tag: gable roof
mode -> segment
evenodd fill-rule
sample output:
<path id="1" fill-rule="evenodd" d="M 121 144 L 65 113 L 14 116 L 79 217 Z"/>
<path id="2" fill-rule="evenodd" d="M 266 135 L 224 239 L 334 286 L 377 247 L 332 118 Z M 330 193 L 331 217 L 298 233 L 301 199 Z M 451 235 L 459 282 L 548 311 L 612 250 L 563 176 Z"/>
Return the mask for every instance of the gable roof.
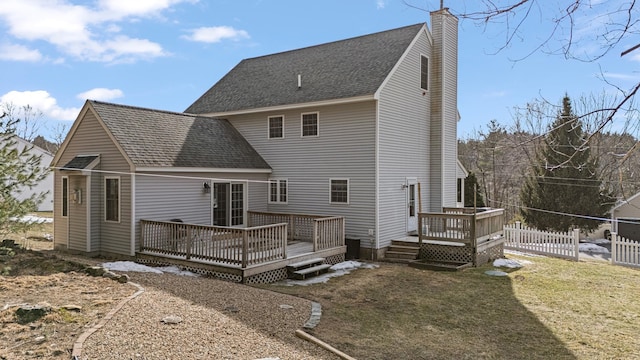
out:
<path id="1" fill-rule="evenodd" d="M 269 165 L 227 120 L 108 103 L 95 101 L 87 101 L 131 161 L 137 167 L 187 167 L 229 169 L 270 169 Z"/>
<path id="2" fill-rule="evenodd" d="M 363 36 L 250 59 L 243 60 L 184 111 L 195 114 L 217 113 L 276 106 L 355 97 L 374 94 L 379 88 L 420 31 L 427 24 L 422 23 Z M 300 88 L 298 88 L 298 75 L 300 75 Z"/>

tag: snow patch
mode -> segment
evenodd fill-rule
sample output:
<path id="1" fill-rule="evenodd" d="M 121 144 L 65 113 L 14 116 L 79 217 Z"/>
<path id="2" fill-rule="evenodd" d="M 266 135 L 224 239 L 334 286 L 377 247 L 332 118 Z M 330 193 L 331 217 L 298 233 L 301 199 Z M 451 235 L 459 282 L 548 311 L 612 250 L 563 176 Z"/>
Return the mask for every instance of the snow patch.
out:
<path id="1" fill-rule="evenodd" d="M 512 269 L 520 268 L 523 266 L 522 263 L 517 260 L 509 259 L 498 259 L 494 260 L 493 265 L 495 267 L 504 267 Z"/>
<path id="2" fill-rule="evenodd" d="M 176 266 L 154 267 L 149 266 L 140 264 L 130 261 L 118 261 L 116 262 L 111 262 L 103 263 L 101 266 L 111 271 L 132 272 L 145 272 L 161 274 L 164 273 L 170 273 L 178 275 L 187 276 L 197 276 L 199 275 L 188 271 L 182 270 Z"/>
<path id="3" fill-rule="evenodd" d="M 606 248 L 602 246 L 592 243 L 582 243 L 580 244 L 579 245 L 579 252 L 583 252 L 605 254 L 607 254 L 611 252 Z"/>
<path id="4" fill-rule="evenodd" d="M 32 224 L 36 224 L 53 223 L 53 218 L 34 216 L 36 215 L 26 215 L 19 218 L 13 217 L 9 218 L 10 221 L 15 221 L 23 223 Z"/>
<path id="5" fill-rule="evenodd" d="M 331 278 L 345 275 L 356 269 L 373 269 L 378 267 L 378 265 L 349 260 L 333 265 L 328 273 L 302 280 L 287 279 L 277 283 L 277 285 L 290 286 L 296 286 L 294 285 L 304 286 L 321 283 L 326 283 Z"/>

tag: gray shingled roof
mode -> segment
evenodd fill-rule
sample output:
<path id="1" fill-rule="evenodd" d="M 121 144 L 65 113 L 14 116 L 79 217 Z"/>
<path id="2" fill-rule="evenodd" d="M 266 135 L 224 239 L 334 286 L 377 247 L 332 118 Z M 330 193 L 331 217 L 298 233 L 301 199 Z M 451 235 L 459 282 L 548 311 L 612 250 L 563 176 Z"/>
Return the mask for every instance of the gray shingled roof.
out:
<path id="1" fill-rule="evenodd" d="M 77 156 L 73 158 L 73 159 L 63 166 L 62 170 L 80 169 L 84 169 L 88 166 L 95 160 L 100 156 Z"/>
<path id="2" fill-rule="evenodd" d="M 120 105 L 94 101 L 89 101 L 114 137 L 135 165 L 141 167 L 192 167 L 242 169 L 270 169 L 269 165 L 227 120 Z"/>
<path id="3" fill-rule="evenodd" d="M 198 114 L 224 112 L 326 100 L 339 99 L 374 94 L 424 25 L 423 23 L 349 39 L 256 58 L 246 59 L 242 61 L 188 108 L 185 112 Z M 298 74 L 300 74 L 302 87 L 298 90 Z"/>

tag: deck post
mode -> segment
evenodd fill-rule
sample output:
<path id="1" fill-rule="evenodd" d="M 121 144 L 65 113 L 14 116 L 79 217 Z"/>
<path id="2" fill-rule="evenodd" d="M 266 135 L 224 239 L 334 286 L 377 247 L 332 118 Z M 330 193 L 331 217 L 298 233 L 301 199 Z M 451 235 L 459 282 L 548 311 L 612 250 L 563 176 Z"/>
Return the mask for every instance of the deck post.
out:
<path id="1" fill-rule="evenodd" d="M 139 246 L 139 250 L 141 253 L 144 247 L 146 235 L 147 228 L 146 223 L 145 221 L 141 220 L 140 223 L 141 230 L 141 234 Z"/>
<path id="2" fill-rule="evenodd" d="M 318 251 L 318 223 L 314 218 L 313 220 L 313 250 L 314 252 Z"/>
<path id="3" fill-rule="evenodd" d="M 186 235 L 187 236 L 186 243 L 186 250 L 185 248 L 186 256 L 186 260 L 189 260 L 191 257 L 191 248 L 192 244 L 191 229 L 192 231 L 191 226 L 187 226 L 187 230 Z"/>
<path id="4" fill-rule="evenodd" d="M 476 223 L 476 219 L 477 213 L 476 214 L 475 211 L 471 217 L 471 237 L 470 241 L 472 249 L 472 256 L 473 266 L 477 266 L 477 244 Z"/>
<path id="5" fill-rule="evenodd" d="M 290 214 L 289 217 L 289 221 L 290 229 L 287 231 L 290 231 L 290 236 L 294 241 L 295 227 L 295 218 L 293 214 Z"/>
<path id="6" fill-rule="evenodd" d="M 242 232 L 243 236 L 242 251 L 242 268 L 246 268 L 247 267 L 248 259 L 248 232 L 243 230 Z"/>
<path id="7" fill-rule="evenodd" d="M 287 253 L 288 233 L 288 228 L 286 224 L 285 225 L 284 229 L 281 230 L 281 238 L 284 238 L 282 250 L 283 248 L 283 255 L 282 253 L 283 259 L 287 259 Z"/>

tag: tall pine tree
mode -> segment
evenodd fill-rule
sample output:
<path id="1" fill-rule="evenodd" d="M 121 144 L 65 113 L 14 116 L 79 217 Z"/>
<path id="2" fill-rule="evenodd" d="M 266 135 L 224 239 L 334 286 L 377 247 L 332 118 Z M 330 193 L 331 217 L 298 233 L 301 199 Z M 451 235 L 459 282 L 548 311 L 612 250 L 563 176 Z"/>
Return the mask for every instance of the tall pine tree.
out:
<path id="1" fill-rule="evenodd" d="M 596 219 L 606 217 L 613 203 L 610 192 L 605 190 L 599 177 L 597 159 L 592 156 L 583 131 L 581 121 L 573 113 L 570 98 L 566 94 L 562 102 L 562 109 L 543 142 L 542 148 L 537 152 L 533 166 L 526 179 L 520 194 L 523 207 L 521 212 L 527 224 L 541 230 L 567 231 L 573 228 L 579 228 L 587 231 L 596 229 L 601 221 Z"/>

